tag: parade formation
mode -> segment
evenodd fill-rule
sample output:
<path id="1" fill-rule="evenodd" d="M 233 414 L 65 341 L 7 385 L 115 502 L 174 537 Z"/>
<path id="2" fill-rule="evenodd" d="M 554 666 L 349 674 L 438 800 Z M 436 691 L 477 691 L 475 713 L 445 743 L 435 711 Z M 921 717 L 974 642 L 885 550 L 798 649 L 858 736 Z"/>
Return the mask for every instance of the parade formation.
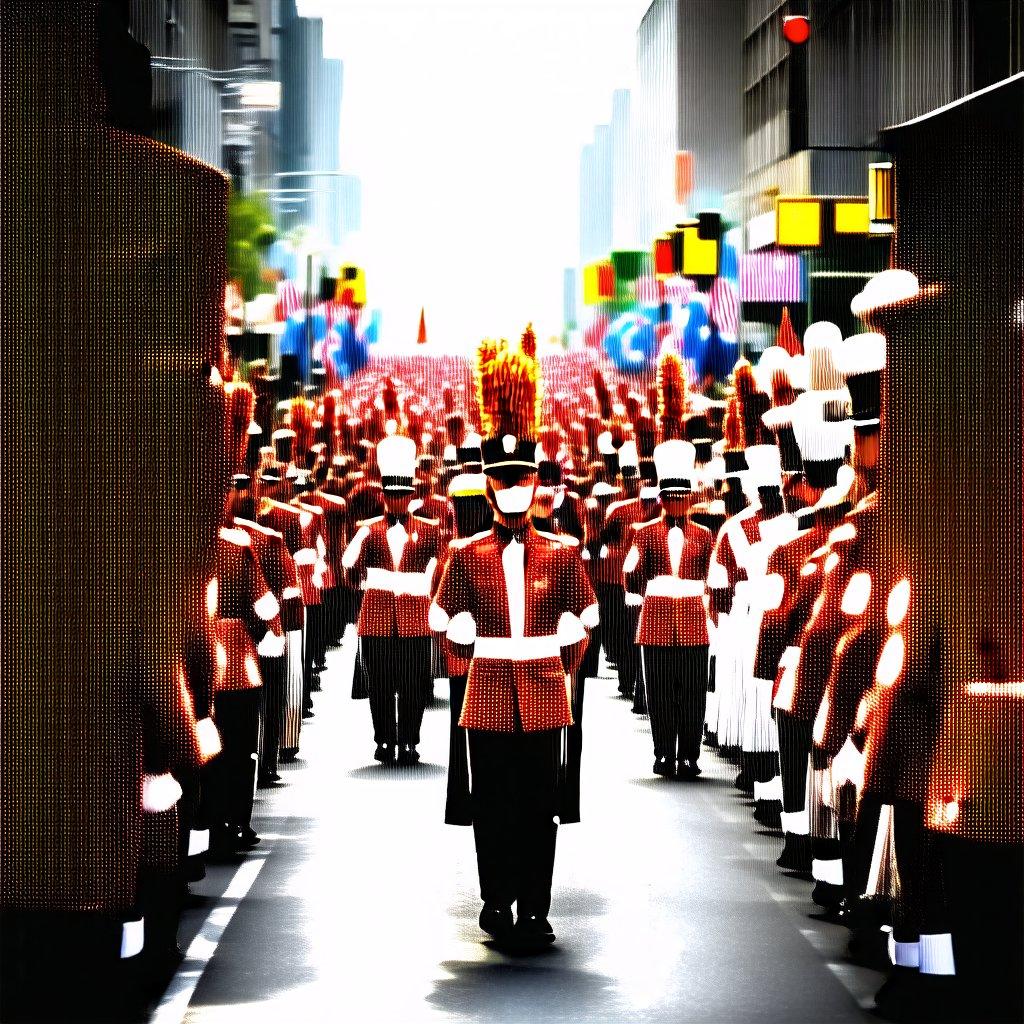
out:
<path id="1" fill-rule="evenodd" d="M 945 713 L 928 694 L 928 653 L 907 650 L 915 608 L 914 582 L 885 562 L 874 469 L 886 356 L 885 336 L 871 331 L 843 340 L 833 324 L 810 324 L 800 344 L 768 348 L 755 366 L 741 358 L 720 401 L 701 395 L 671 341 L 664 343 L 650 392 L 590 358 L 539 356 L 532 329 L 514 341 L 482 342 L 473 365 L 453 357 L 392 357 L 328 391 L 323 385 L 261 409 L 256 388 L 275 382 L 259 364 L 243 379 L 228 347 L 208 386 L 224 397 L 229 488 L 205 596 L 206 621 L 183 660 L 180 695 L 197 751 L 190 768 L 160 760 L 167 737 L 146 731 L 142 822 L 171 829 L 178 855 L 149 866 L 136 906 L 148 945 L 172 943 L 181 882 L 202 876 L 204 859 L 245 851 L 261 841 L 252 824 L 254 788 L 279 784 L 278 763 L 295 758 L 318 691 L 349 683 L 323 676 L 326 652 L 352 630 L 359 648 L 351 696 L 368 699 L 373 723 L 366 758 L 401 766 L 417 763 L 421 724 L 437 678 L 450 680 L 452 717 L 446 821 L 473 827 L 482 903 L 480 929 L 510 951 L 527 951 L 556 941 L 549 920 L 557 825 L 578 822 L 584 688 L 594 681 L 600 648 L 632 710 L 649 716 L 654 776 L 699 785 L 702 757 L 716 756 L 736 764 L 735 786 L 752 798 L 753 818 L 780 834 L 779 868 L 814 881 L 808 899 L 851 930 L 850 955 L 867 965 L 893 964 L 877 1005 L 894 1018 L 951 999 L 987 939 L 978 928 L 952 934 L 937 849 L 1003 755 L 997 745 L 976 752 L 953 800 L 935 799 L 946 783 L 930 766 Z M 122 951 L 131 952 L 133 921 L 125 921 Z"/>
<path id="2" fill-rule="evenodd" d="M 12 170 L 28 182 L 38 160 L 53 170 L 51 205 L 20 202 L 6 252 L 24 263 L 26 338 L 13 367 L 15 421 L 2 440 L 13 493 L 4 518 L 20 526 L 4 567 L 5 615 L 14 635 L 5 652 L 5 752 L 0 933 L 14 1012 L 32 1020 L 54 963 L 74 964 L 95 998 L 151 1007 L 186 960 L 178 941 L 183 912 L 215 865 L 245 865 L 277 839 L 260 814 L 269 794 L 306 781 L 283 766 L 302 760 L 312 726 L 333 738 L 339 712 L 366 720 L 358 774 L 377 794 L 437 770 L 436 813 L 475 855 L 478 940 L 519 970 L 578 941 L 556 852 L 562 825 L 597 841 L 617 827 L 601 801 L 586 801 L 588 767 L 622 768 L 615 731 L 586 731 L 586 703 L 608 696 L 623 735 L 643 730 L 647 752 L 622 772 L 649 799 L 689 798 L 685 829 L 711 830 L 694 808 L 742 807 L 773 856 L 757 869 L 806 883 L 800 906 L 840 934 L 846 962 L 884 973 L 872 1010 L 886 1020 L 1017 1020 L 1024 1011 L 1019 967 L 1024 959 L 1024 682 L 1021 678 L 1021 265 L 971 227 L 991 220 L 989 187 L 1011 211 L 1022 165 L 1005 156 L 1023 81 L 936 112 L 936 129 L 913 120 L 885 130 L 896 163 L 871 163 L 871 197 L 760 194 L 775 232 L 762 248 L 782 277 L 810 250 L 817 297 L 784 299 L 755 278 L 762 267 L 718 209 L 687 214 L 644 249 L 615 249 L 583 269 L 590 325 L 540 343 L 531 323 L 510 337 L 460 338 L 435 351 L 421 310 L 416 346 L 377 346 L 380 315 L 368 309 L 363 267 L 339 260 L 305 282 L 269 264 L 249 303 L 224 262 L 229 186 L 220 171 L 169 147 L 108 122 L 98 67 L 105 15 L 47 12 L 84 36 L 59 80 L 38 70 L 65 59 L 60 40 L 15 17 L 26 90 L 15 105 L 16 126 L 35 143 Z M 46 290 L 71 267 L 85 267 L 104 287 L 72 311 Z M 934 245 L 923 225 L 956 194 L 959 214 Z M 691 153 L 676 162 L 679 209 L 695 194 Z M 420 751 L 443 721 L 447 764 Z M 785 15 L 786 41 L 803 46 L 808 18 Z M 351 831 L 372 847 L 374 808 Z M 759 309 L 756 340 L 741 304 Z M 858 270 L 835 269 L 850 252 Z"/>

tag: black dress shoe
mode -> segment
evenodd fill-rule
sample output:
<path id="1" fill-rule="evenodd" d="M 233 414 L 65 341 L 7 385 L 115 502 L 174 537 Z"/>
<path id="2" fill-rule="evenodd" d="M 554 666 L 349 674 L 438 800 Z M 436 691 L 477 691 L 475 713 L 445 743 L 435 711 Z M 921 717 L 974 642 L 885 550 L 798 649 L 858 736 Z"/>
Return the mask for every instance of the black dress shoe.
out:
<path id="1" fill-rule="evenodd" d="M 382 763 L 389 763 L 393 761 L 394 755 L 394 749 L 392 745 L 388 744 L 378 744 L 374 754 L 374 759 Z"/>
<path id="2" fill-rule="evenodd" d="M 812 866 L 812 848 L 810 836 L 786 833 L 784 849 L 775 863 L 782 869 L 803 874 L 809 874 Z"/>
<path id="3" fill-rule="evenodd" d="M 516 947 L 528 949 L 542 948 L 551 944 L 555 941 L 555 935 L 546 917 L 530 914 L 520 914 L 516 922 L 512 937 Z"/>
<path id="4" fill-rule="evenodd" d="M 813 903 L 828 910 L 838 910 L 843 898 L 843 887 L 822 881 L 816 881 L 811 896 Z"/>
<path id="5" fill-rule="evenodd" d="M 245 826 L 238 829 L 235 835 L 235 845 L 241 849 L 250 849 L 261 843 L 261 837 L 249 826 Z"/>
<path id="6" fill-rule="evenodd" d="M 397 760 L 400 765 L 410 765 L 418 763 L 421 759 L 419 754 L 414 745 L 404 745 L 398 750 Z"/>
<path id="7" fill-rule="evenodd" d="M 697 779 L 702 772 L 696 761 L 685 760 L 681 760 L 678 765 L 677 774 L 678 778 L 691 781 Z"/>
<path id="8" fill-rule="evenodd" d="M 672 777 L 675 773 L 675 762 L 667 758 L 659 758 L 654 762 L 653 769 L 654 774 L 665 777 Z"/>
<path id="9" fill-rule="evenodd" d="M 755 802 L 754 818 L 765 827 L 771 829 L 781 829 L 781 801 L 775 800 L 759 800 Z"/>
<path id="10" fill-rule="evenodd" d="M 513 932 L 513 916 L 510 908 L 485 903 L 479 917 L 479 926 L 481 930 L 494 938 L 499 940 L 507 938 Z"/>

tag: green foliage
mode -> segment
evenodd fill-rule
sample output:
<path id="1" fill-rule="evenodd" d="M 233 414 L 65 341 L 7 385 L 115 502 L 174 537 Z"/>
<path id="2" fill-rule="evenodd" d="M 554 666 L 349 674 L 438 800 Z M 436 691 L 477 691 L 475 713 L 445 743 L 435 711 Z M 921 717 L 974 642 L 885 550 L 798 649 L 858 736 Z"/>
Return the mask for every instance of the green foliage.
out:
<path id="1" fill-rule="evenodd" d="M 232 190 L 228 203 L 227 259 L 228 277 L 239 282 L 245 300 L 250 301 L 265 289 L 262 283 L 263 257 L 267 248 L 276 240 L 276 229 L 273 222 L 273 215 L 264 193 L 258 192 L 244 195 Z"/>

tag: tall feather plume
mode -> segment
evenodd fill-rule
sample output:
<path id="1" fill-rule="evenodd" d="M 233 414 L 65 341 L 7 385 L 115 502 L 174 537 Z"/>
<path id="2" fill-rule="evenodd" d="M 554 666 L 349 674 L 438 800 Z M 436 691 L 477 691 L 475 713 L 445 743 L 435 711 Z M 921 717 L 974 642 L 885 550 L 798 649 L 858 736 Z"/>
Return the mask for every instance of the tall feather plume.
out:
<path id="1" fill-rule="evenodd" d="M 521 350 L 524 354 L 532 359 L 536 359 L 537 347 L 537 343 L 536 336 L 533 330 L 531 321 L 527 326 L 522 335 L 520 345 Z"/>
<path id="2" fill-rule="evenodd" d="M 494 392 L 495 386 L 494 375 L 495 363 L 498 353 L 498 342 L 491 339 L 485 339 L 480 342 L 477 350 L 475 364 L 475 375 L 477 390 L 480 430 L 485 436 L 492 433 L 491 409 L 494 403 Z"/>
<path id="3" fill-rule="evenodd" d="M 492 435 L 511 434 L 519 438 L 536 438 L 540 423 L 542 398 L 540 368 L 537 359 L 519 348 L 512 349 L 506 341 L 496 344 L 492 359 L 485 353 L 484 361 L 478 361 L 481 376 L 479 381 L 481 420 L 485 434 Z"/>
<path id="4" fill-rule="evenodd" d="M 297 462 L 304 457 L 314 443 L 314 432 L 313 423 L 315 410 L 313 404 L 305 398 L 297 397 L 291 400 L 289 416 L 290 428 L 295 431 L 295 456 Z"/>
<path id="5" fill-rule="evenodd" d="M 726 450 L 738 450 L 743 449 L 743 433 L 742 416 L 739 398 L 734 393 L 728 400 L 727 406 L 723 423 L 723 435 Z"/>
<path id="6" fill-rule="evenodd" d="M 595 392 L 595 400 L 598 412 L 602 420 L 607 421 L 613 417 L 613 400 L 603 375 L 600 370 L 595 368 L 593 372 L 593 384 Z"/>
<path id="7" fill-rule="evenodd" d="M 383 384 L 382 397 L 386 419 L 394 420 L 401 425 L 402 420 L 401 409 L 396 389 L 392 378 L 388 376 L 384 378 Z"/>
<path id="8" fill-rule="evenodd" d="M 229 472 L 234 473 L 242 471 L 248 445 L 248 428 L 252 421 L 255 408 L 255 394 L 248 384 L 231 381 L 227 404 L 227 415 L 225 423 L 227 436 L 226 444 L 230 466 Z"/>
<path id="9" fill-rule="evenodd" d="M 688 387 L 686 374 L 681 357 L 673 350 L 667 349 L 659 356 L 657 373 L 658 395 L 658 413 L 663 439 L 681 438 L 682 421 L 688 409 Z"/>
<path id="10" fill-rule="evenodd" d="M 746 359 L 741 359 L 735 366 L 733 374 L 735 395 L 738 405 L 738 409 L 744 444 L 748 447 L 760 444 L 765 440 L 761 416 L 770 406 L 770 400 L 767 395 L 759 391 L 752 366 Z"/>
<path id="11" fill-rule="evenodd" d="M 772 378 L 772 388 L 773 402 L 776 407 L 790 405 L 796 401 L 796 393 L 792 386 L 790 379 L 785 370 L 780 368 L 775 371 Z"/>

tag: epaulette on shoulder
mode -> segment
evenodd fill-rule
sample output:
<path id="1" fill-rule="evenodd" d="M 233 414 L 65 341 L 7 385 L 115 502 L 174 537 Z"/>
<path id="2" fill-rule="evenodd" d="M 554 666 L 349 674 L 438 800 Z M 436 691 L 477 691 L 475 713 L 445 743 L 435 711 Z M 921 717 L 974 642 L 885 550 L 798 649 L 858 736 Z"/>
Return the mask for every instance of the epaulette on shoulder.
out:
<path id="1" fill-rule="evenodd" d="M 449 543 L 449 548 L 454 549 L 463 549 L 483 540 L 490 536 L 491 531 L 487 530 L 464 538 L 454 538 Z"/>
<path id="2" fill-rule="evenodd" d="M 238 547 L 245 547 L 250 546 L 251 542 L 249 534 L 244 530 L 240 528 L 221 527 L 219 531 L 219 538 Z"/>
<path id="3" fill-rule="evenodd" d="M 643 522 L 630 524 L 632 529 L 635 531 L 640 531 L 649 527 L 659 522 L 661 517 L 659 516 Z"/>
<path id="4" fill-rule="evenodd" d="M 540 530 L 536 531 L 539 536 L 557 543 L 563 547 L 573 547 L 579 545 L 579 540 L 571 535 L 565 534 L 555 534 Z"/>

